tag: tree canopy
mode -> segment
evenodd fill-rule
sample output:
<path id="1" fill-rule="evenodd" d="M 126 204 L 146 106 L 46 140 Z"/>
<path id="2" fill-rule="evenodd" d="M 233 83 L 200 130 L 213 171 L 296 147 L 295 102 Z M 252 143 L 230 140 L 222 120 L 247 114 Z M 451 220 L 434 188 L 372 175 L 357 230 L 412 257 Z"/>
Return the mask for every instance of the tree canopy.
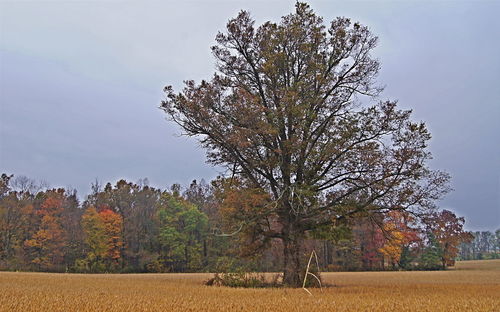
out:
<path id="1" fill-rule="evenodd" d="M 226 31 L 218 33 L 212 51 L 216 61 L 216 72 L 211 80 L 198 83 L 187 81 L 183 90 L 176 94 L 171 86 L 165 87 L 166 97 L 161 106 L 172 120 L 178 124 L 187 135 L 196 136 L 206 150 L 209 162 L 225 167 L 235 176 L 247 181 L 249 187 L 263 190 L 271 195 L 272 204 L 261 210 L 260 218 L 276 220 L 277 226 L 260 229 L 260 234 L 266 237 L 282 239 L 284 246 L 284 265 L 285 283 L 292 285 L 300 285 L 300 243 L 307 232 L 321 225 L 330 225 L 360 213 L 394 210 L 410 210 L 427 209 L 433 206 L 433 202 L 448 191 L 448 174 L 428 169 L 427 161 L 432 157 L 426 146 L 431 136 L 424 123 L 410 120 L 411 111 L 398 109 L 396 101 L 378 99 L 382 90 L 375 81 L 380 66 L 379 61 L 371 54 L 378 40 L 367 27 L 343 17 L 337 18 L 327 25 L 307 4 L 298 2 L 294 13 L 284 16 L 279 23 L 267 22 L 257 28 L 249 12 L 241 11 L 237 17 L 229 20 Z"/>

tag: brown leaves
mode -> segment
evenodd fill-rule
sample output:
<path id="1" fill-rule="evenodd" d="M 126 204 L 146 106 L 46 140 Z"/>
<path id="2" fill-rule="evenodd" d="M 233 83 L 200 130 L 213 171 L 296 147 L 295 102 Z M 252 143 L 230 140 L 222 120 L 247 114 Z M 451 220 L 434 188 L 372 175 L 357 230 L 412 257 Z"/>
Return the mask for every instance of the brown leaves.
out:
<path id="1" fill-rule="evenodd" d="M 433 234 L 443 250 L 443 265 L 449 264 L 453 264 L 458 252 L 458 247 L 461 242 L 469 242 L 474 239 L 473 235 L 469 232 L 463 230 L 465 219 L 462 217 L 457 218 L 453 212 L 446 210 L 439 212 L 433 212 L 423 219 L 429 231 Z"/>
<path id="2" fill-rule="evenodd" d="M 327 27 L 307 4 L 298 2 L 294 13 L 282 17 L 279 23 L 268 22 L 256 29 L 248 12 L 243 11 L 228 23 L 226 31 L 218 34 L 212 51 L 216 60 L 216 72 L 211 80 L 198 84 L 188 80 L 182 92 L 175 94 L 170 87 L 166 87 L 166 100 L 162 102 L 162 108 L 188 135 L 197 137 L 207 152 L 209 162 L 226 167 L 231 174 L 246 183 L 239 196 L 227 194 L 226 201 L 231 202 L 225 212 L 246 221 L 253 238 L 265 233 L 263 221 L 276 217 L 283 233 L 276 233 L 284 239 L 302 234 L 320 224 L 331 222 L 333 216 L 340 218 L 365 210 L 426 209 L 432 206 L 434 201 L 447 191 L 448 175 L 427 169 L 427 162 L 431 156 L 426 148 L 430 135 L 423 123 L 417 124 L 410 120 L 411 111 L 398 109 L 395 101 L 384 101 L 371 105 L 361 105 L 360 96 L 371 102 L 382 90 L 375 81 L 381 64 L 371 55 L 378 41 L 366 26 L 352 22 L 347 18 L 337 18 Z M 258 201 L 251 190 L 259 190 L 259 196 L 265 194 L 277 207 L 274 212 Z M 355 210 L 346 212 L 343 207 L 356 201 Z M 304 194 L 294 190 L 307 190 Z"/>

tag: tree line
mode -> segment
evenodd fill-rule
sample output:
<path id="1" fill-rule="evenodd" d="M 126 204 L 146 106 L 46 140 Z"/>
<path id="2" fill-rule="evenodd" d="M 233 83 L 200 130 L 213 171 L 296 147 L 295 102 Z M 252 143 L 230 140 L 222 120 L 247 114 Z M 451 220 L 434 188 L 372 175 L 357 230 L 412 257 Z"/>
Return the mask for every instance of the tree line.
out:
<path id="1" fill-rule="evenodd" d="M 283 246 L 279 240 L 262 241 L 259 237 L 240 229 L 233 214 L 241 210 L 260 209 L 267 196 L 243 188 L 234 181 L 229 189 L 230 179 L 219 178 L 209 183 L 193 181 L 187 188 L 176 184 L 165 190 L 149 186 L 146 179 L 135 183 L 120 179 L 115 185 L 94 183 L 90 194 L 80 203 L 75 190 L 50 189 L 25 177 L 2 174 L 0 182 L 0 269 L 63 272 L 177 272 L 228 271 L 241 269 L 261 271 L 278 271 L 282 265 L 277 260 L 283 252 Z M 300 248 L 303 256 L 315 249 L 321 266 L 325 270 L 440 269 L 452 264 L 457 256 L 467 260 L 465 247 L 483 240 L 463 230 L 464 219 L 456 217 L 452 212 L 444 210 L 434 212 L 418 218 L 407 213 L 394 211 L 378 215 L 359 215 L 341 224 L 316 229 Z M 499 256 L 499 239 L 488 241 L 487 253 Z"/>
<path id="2" fill-rule="evenodd" d="M 498 229 L 494 232 L 488 231 L 476 231 L 472 233 L 474 239 L 470 241 L 461 243 L 460 247 L 459 258 L 462 260 L 467 260 L 500 259 L 500 229 Z"/>

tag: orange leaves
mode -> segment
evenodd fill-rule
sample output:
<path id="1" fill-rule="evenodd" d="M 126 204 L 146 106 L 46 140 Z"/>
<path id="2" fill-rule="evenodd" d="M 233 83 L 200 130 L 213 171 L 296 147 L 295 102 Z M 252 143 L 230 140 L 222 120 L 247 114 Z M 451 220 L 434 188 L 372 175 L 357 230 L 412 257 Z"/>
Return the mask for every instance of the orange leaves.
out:
<path id="1" fill-rule="evenodd" d="M 244 186 L 238 179 L 227 179 L 218 181 L 217 180 L 218 185 L 217 196 L 221 202 L 221 206 L 220 211 L 224 218 L 228 219 L 247 220 L 252 217 L 256 217 L 257 214 L 265 213 L 266 207 L 268 207 L 270 202 L 269 194 L 260 189 Z"/>
<path id="2" fill-rule="evenodd" d="M 117 213 L 109 209 L 105 209 L 98 213 L 104 225 L 105 230 L 105 234 L 107 238 L 107 257 L 116 261 L 121 258 L 120 250 L 123 245 L 122 236 L 123 222 L 123 218 Z"/>
<path id="3" fill-rule="evenodd" d="M 100 270 L 100 267 L 104 264 L 110 269 L 117 265 L 121 255 L 121 248 L 123 244 L 122 238 L 123 222 L 121 215 L 109 209 L 105 209 L 99 212 L 95 208 L 90 206 L 82 217 L 82 226 L 86 236 L 85 241 L 90 250 L 87 256 L 87 266 L 90 271 Z"/>
<path id="4" fill-rule="evenodd" d="M 37 215 L 41 216 L 40 224 L 37 231 L 32 236 L 32 237 L 24 242 L 24 247 L 28 249 L 29 257 L 33 264 L 49 269 L 56 267 L 62 263 L 64 255 L 64 249 L 66 236 L 62 226 L 62 218 L 61 214 L 63 210 L 63 193 L 58 191 L 47 193 L 47 197 L 36 212 Z"/>
<path id="5" fill-rule="evenodd" d="M 63 200 L 62 195 L 61 197 L 59 193 L 56 193 L 52 194 L 42 203 L 40 207 L 41 209 L 36 212 L 40 215 L 53 215 L 61 213 L 63 208 L 62 206 Z"/>
<path id="6" fill-rule="evenodd" d="M 215 196 L 220 203 L 219 211 L 221 215 L 224 229 L 227 233 L 232 233 L 237 234 L 240 241 L 239 253 L 242 255 L 254 255 L 256 251 L 263 248 L 266 241 L 266 235 L 276 230 L 276 211 L 275 213 L 276 204 L 272 202 L 269 195 L 261 189 L 249 186 L 238 179 L 221 179 L 212 182 L 215 187 Z"/>
<path id="7" fill-rule="evenodd" d="M 385 235 L 385 241 L 383 246 L 379 250 L 390 262 L 393 266 L 400 262 L 403 247 L 419 240 L 417 231 L 409 226 L 411 219 L 407 214 L 397 211 L 388 212 L 387 218 L 382 227 L 382 231 Z"/>

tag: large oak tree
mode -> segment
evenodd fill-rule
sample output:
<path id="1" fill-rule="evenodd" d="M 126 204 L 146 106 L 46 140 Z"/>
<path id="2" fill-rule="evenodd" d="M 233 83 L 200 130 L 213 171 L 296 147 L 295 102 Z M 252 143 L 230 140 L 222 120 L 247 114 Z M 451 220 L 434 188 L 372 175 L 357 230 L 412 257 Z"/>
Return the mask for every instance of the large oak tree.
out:
<path id="1" fill-rule="evenodd" d="M 301 244 L 311 231 L 359 215 L 395 210 L 411 210 L 426 209 L 433 206 L 433 202 L 447 191 L 448 174 L 428 169 L 426 162 L 432 157 L 426 147 L 430 135 L 424 124 L 410 121 L 410 111 L 398 109 L 395 101 L 379 101 L 378 97 L 382 89 L 374 83 L 380 66 L 371 53 L 377 44 L 377 39 L 368 28 L 345 18 L 338 18 L 327 24 L 304 3 L 297 3 L 295 13 L 283 17 L 279 23 L 267 22 L 257 28 L 248 12 L 243 11 L 228 22 L 226 31 L 218 34 L 212 50 L 216 60 L 216 72 L 211 80 L 198 83 L 187 81 L 182 92 L 176 94 L 170 86 L 165 87 L 166 97 L 161 106 L 169 116 L 188 135 L 197 137 L 207 152 L 208 161 L 213 164 L 227 167 L 231 173 L 252 188 L 270 195 L 270 203 L 251 213 L 241 224 L 235 224 L 235 228 L 253 225 L 252 231 L 267 239 L 276 238 L 283 241 L 283 260 L 284 282 L 292 286 L 300 286 L 303 269 Z"/>

